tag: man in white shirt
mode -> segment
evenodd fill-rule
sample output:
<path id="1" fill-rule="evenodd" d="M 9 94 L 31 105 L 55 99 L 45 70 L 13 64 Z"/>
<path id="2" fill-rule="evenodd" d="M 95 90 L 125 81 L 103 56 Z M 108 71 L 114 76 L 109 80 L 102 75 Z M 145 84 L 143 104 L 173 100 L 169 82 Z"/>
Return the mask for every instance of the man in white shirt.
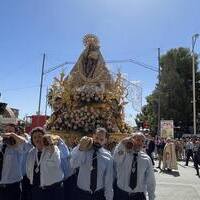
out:
<path id="1" fill-rule="evenodd" d="M 77 189 L 76 196 L 75 200 L 90 200 L 94 199 L 103 200 L 113 200 L 113 161 L 111 155 L 108 151 L 103 148 L 103 146 L 106 142 L 108 133 L 104 128 L 97 128 L 94 134 L 93 133 L 93 138 L 84 136 L 81 140 L 79 145 L 73 149 L 71 156 L 71 166 L 74 168 L 79 168 L 79 171 L 77 181 Z"/>
<path id="2" fill-rule="evenodd" d="M 142 147 L 143 147 L 145 138 L 143 134 L 139 132 L 131 134 L 132 136 L 124 139 L 118 144 L 114 152 L 113 159 L 114 157 L 114 165 L 116 173 L 116 187 L 114 193 L 114 200 L 146 200 L 146 191 L 148 194 L 149 200 L 155 200 L 155 179 L 154 172 L 151 160 L 149 156 L 145 153 L 141 151 Z"/>
<path id="3" fill-rule="evenodd" d="M 0 142 L 0 199 L 3 200 L 20 200 L 21 191 L 20 184 L 22 177 L 21 162 L 23 154 L 23 144 L 21 143 L 26 143 L 26 141 L 23 137 L 19 136 L 15 133 L 16 129 L 16 125 L 14 124 L 7 124 L 5 128 L 5 133 L 1 135 L 3 139 Z"/>

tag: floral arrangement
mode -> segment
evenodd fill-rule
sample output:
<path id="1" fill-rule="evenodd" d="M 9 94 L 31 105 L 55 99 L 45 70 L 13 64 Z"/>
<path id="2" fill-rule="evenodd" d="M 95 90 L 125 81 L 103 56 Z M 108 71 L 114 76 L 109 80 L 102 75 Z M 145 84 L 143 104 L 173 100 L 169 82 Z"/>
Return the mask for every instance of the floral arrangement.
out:
<path id="1" fill-rule="evenodd" d="M 101 103 L 105 102 L 105 96 L 102 92 L 90 91 L 76 91 L 76 92 L 73 97 L 76 102 L 84 104 L 91 103 Z"/>
<path id="2" fill-rule="evenodd" d="M 102 111 L 99 109 L 95 109 L 91 107 L 90 108 L 87 106 L 85 106 L 79 109 L 73 110 L 70 112 L 63 112 L 57 119 L 54 123 L 54 125 L 53 129 L 62 131 L 63 130 L 69 130 L 85 132 L 87 133 L 92 132 L 97 128 L 100 127 L 104 127 L 110 132 L 114 131 L 114 127 L 113 126 L 111 113 L 110 113 L 106 111 Z"/>
<path id="3" fill-rule="evenodd" d="M 67 132 L 74 132 L 88 134 L 92 132 L 98 127 L 102 127 L 106 128 L 108 132 L 126 132 L 126 127 L 124 121 L 124 98 L 126 95 L 126 88 L 124 85 L 124 78 L 120 72 L 114 77 L 107 68 L 103 57 L 100 52 L 99 39 L 94 35 L 88 34 L 84 37 L 83 41 L 85 48 L 71 71 L 66 77 L 63 71 L 59 77 L 54 79 L 54 82 L 49 90 L 48 96 L 48 103 L 53 111 L 46 125 L 48 130 L 57 130 Z"/>

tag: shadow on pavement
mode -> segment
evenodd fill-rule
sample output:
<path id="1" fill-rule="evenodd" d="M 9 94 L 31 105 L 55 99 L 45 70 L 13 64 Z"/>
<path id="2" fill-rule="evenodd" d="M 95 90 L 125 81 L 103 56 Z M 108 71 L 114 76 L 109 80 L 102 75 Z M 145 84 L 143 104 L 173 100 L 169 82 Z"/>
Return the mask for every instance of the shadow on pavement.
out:
<path id="1" fill-rule="evenodd" d="M 161 170 L 160 169 L 160 173 L 164 173 L 168 175 L 174 176 L 175 177 L 179 177 L 180 175 L 181 174 L 177 171 Z"/>
<path id="2" fill-rule="evenodd" d="M 187 165 L 183 164 L 178 163 L 178 165 L 184 168 L 194 168 L 194 166 L 188 166 L 190 165 L 186 166 Z"/>
<path id="3" fill-rule="evenodd" d="M 188 167 L 184 164 L 182 164 L 178 163 L 178 165 L 184 168 L 186 168 Z"/>

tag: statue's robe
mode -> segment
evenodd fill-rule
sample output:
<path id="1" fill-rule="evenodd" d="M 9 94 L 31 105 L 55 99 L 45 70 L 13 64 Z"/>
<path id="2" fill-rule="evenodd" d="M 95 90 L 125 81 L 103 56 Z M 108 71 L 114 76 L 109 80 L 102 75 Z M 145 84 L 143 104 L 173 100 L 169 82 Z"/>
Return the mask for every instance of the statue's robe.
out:
<path id="1" fill-rule="evenodd" d="M 92 49 L 91 49 L 87 47 L 81 54 L 78 60 L 72 69 L 70 73 L 66 78 L 65 81 L 70 81 L 71 87 L 72 89 L 81 87 L 84 85 L 90 85 L 90 84 L 99 86 L 101 85 L 106 88 L 105 89 L 110 87 L 112 84 L 112 78 L 105 64 L 105 62 L 101 53 L 98 46 Z"/>

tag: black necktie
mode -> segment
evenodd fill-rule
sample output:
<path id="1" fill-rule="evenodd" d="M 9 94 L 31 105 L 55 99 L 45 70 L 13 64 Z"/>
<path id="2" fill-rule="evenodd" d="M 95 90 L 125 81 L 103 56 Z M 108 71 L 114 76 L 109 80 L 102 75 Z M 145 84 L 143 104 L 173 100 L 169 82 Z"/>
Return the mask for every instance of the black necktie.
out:
<path id="1" fill-rule="evenodd" d="M 3 161 L 5 152 L 7 145 L 5 144 L 3 144 L 2 149 L 0 153 L 0 181 L 2 177 L 3 164 Z"/>
<path id="2" fill-rule="evenodd" d="M 36 165 L 39 164 L 35 161 L 34 169 L 33 178 L 33 185 L 38 186 L 40 186 L 40 166 Z M 38 161 L 40 160 L 42 152 L 37 151 L 39 152 L 37 153 Z"/>
<path id="3" fill-rule="evenodd" d="M 97 184 L 97 150 L 94 150 L 92 164 L 92 166 L 90 180 L 90 189 L 94 192 L 96 190 Z"/>
<path id="4" fill-rule="evenodd" d="M 137 158 L 138 154 L 136 153 L 134 153 L 133 158 L 131 170 L 130 179 L 129 185 L 132 190 L 134 190 L 135 186 L 136 188 L 137 182 Z"/>

